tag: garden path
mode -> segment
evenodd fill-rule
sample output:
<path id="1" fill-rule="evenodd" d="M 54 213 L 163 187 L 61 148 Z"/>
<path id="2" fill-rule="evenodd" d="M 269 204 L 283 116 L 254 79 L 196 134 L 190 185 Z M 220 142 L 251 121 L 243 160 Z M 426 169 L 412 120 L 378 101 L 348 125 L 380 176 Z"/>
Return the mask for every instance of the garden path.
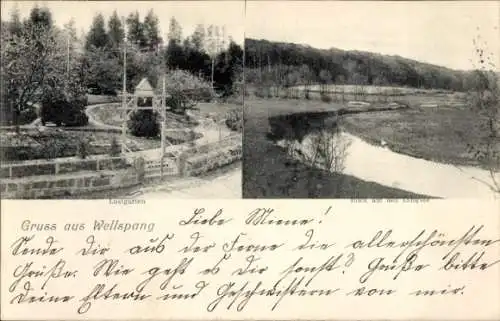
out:
<path id="1" fill-rule="evenodd" d="M 129 197 L 134 198 L 161 199 L 170 198 L 183 199 L 197 199 L 201 198 L 214 199 L 218 198 L 225 199 L 235 199 L 242 198 L 241 186 L 241 165 L 226 172 L 209 179 L 194 177 L 188 177 L 165 182 L 160 185 L 141 189 Z"/>
<path id="2" fill-rule="evenodd" d="M 201 145 L 216 142 L 221 138 L 227 137 L 232 134 L 229 128 L 222 125 L 220 129 L 215 123 L 201 120 L 199 125 L 192 129 L 203 136 L 194 141 L 194 145 Z M 87 106 L 86 112 L 89 119 L 89 124 L 90 124 L 98 128 L 121 129 L 120 127 L 109 125 L 102 122 L 94 117 L 93 109 L 109 104 L 98 104 L 98 105 Z M 129 153 L 130 157 L 141 156 L 146 157 L 146 160 L 159 160 L 161 153 L 161 148 L 152 149 Z M 171 145 L 166 147 L 166 153 L 176 153 L 191 148 L 184 144 L 179 145 Z M 192 118 L 197 118 L 194 114 L 189 114 Z"/>

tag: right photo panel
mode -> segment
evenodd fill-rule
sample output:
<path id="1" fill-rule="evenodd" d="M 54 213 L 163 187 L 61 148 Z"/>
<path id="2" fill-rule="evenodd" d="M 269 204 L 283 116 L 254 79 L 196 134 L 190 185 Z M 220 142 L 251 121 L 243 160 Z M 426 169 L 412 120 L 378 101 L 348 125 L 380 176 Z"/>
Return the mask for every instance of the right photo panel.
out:
<path id="1" fill-rule="evenodd" d="M 463 1 L 450 2 L 320 1 L 247 1 L 245 35 L 245 93 L 243 159 L 243 198 L 252 198 L 498 198 L 500 194 L 500 106 L 499 31 L 500 11 L 499 2 Z"/>

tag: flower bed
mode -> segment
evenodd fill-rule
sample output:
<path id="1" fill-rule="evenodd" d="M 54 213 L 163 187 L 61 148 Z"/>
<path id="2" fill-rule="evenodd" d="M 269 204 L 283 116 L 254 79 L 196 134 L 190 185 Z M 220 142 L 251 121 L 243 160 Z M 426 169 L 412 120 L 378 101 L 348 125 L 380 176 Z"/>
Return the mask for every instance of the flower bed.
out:
<path id="1" fill-rule="evenodd" d="M 107 157 L 105 158 L 100 158 L 80 160 L 76 159 L 60 159 L 51 161 L 47 160 L 37 161 L 28 161 L 17 164 L 2 164 L 0 174 L 2 178 L 18 178 L 30 176 L 51 175 L 59 175 L 78 172 L 116 170 L 128 168 L 130 166 L 124 158 L 118 157 Z"/>
<path id="2" fill-rule="evenodd" d="M 175 145 L 185 143 L 189 141 L 195 140 L 200 138 L 204 136 L 201 133 L 184 131 L 182 130 L 178 130 L 180 131 L 169 131 L 164 134 L 166 138 L 170 143 Z"/>
<path id="3" fill-rule="evenodd" d="M 24 131 L 17 135 L 11 132 L 2 133 L 0 136 L 0 156 L 3 162 L 13 162 L 42 159 L 49 159 L 69 157 L 73 157 L 78 155 L 78 146 L 82 141 L 86 143 L 87 151 L 89 155 L 95 155 L 108 154 L 110 151 L 110 144 L 114 136 L 119 141 L 120 137 L 120 133 L 81 131 L 70 131 L 50 129 L 45 129 L 45 131 L 30 130 Z M 138 143 L 131 142 L 129 148 L 133 151 L 140 150 Z"/>
<path id="4" fill-rule="evenodd" d="M 216 150 L 210 152 L 205 154 L 201 154 L 187 159 L 186 164 L 184 168 L 185 173 L 189 175 L 196 176 L 213 170 L 235 162 L 237 160 L 241 159 L 242 155 L 242 145 Z"/>

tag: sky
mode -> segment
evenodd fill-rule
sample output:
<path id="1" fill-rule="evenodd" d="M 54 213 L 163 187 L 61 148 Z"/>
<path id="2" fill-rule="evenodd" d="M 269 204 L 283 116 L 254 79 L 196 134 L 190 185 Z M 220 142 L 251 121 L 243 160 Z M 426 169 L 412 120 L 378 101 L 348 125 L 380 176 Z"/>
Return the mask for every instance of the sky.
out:
<path id="1" fill-rule="evenodd" d="M 237 43 L 242 44 L 245 36 L 253 38 L 305 44 L 318 48 L 329 48 L 333 47 L 341 49 L 367 51 L 400 56 L 440 65 L 455 69 L 472 69 L 474 66 L 471 60 L 476 58 L 473 41 L 479 34 L 486 43 L 486 49 L 494 54 L 493 59 L 499 70 L 500 62 L 500 1 L 494 1 L 419 1 L 411 2 L 367 1 L 247 1 L 245 14 L 245 2 L 241 0 L 227 1 L 24 1 L 5 1 L 1 0 L 1 17 L 6 20 L 16 4 L 24 18 L 36 3 L 50 7 L 57 25 L 63 26 L 73 16 L 78 30 L 87 30 L 95 13 L 102 12 L 106 18 L 116 9 L 119 15 L 127 15 L 137 9 L 143 19 L 149 9 L 153 9 L 160 19 L 160 28 L 165 39 L 170 17 L 175 16 L 183 28 L 183 36 L 190 35 L 198 23 L 221 25 L 225 25 L 228 34 L 232 36 Z"/>
<path id="2" fill-rule="evenodd" d="M 374 1 L 367 2 L 355 1 L 248 1 L 246 8 L 245 30 L 247 37 L 277 41 L 305 44 L 318 48 L 329 48 L 333 47 L 341 49 L 367 51 L 400 56 L 440 65 L 455 69 L 473 69 L 471 59 L 475 59 L 473 40 L 479 34 L 487 43 L 486 48 L 495 55 L 493 59 L 498 69 L 500 65 L 500 32 L 499 28 L 500 14 L 500 2 L 496 1 L 483 2 L 479 1 L 450 1 L 436 2 L 426 1 L 410 2 L 402 1 L 398 2 Z"/>
<path id="3" fill-rule="evenodd" d="M 242 45 L 244 37 L 244 1 L 139 1 L 7 1 L 1 0 L 1 16 L 3 21 L 8 19 L 13 8 L 17 6 L 23 18 L 28 16 L 31 9 L 36 3 L 40 6 L 46 5 L 51 11 L 56 24 L 62 26 L 73 17 L 79 34 L 83 30 L 87 31 L 95 15 L 100 12 L 106 18 L 110 16 L 115 9 L 120 16 L 126 16 L 130 13 L 137 10 L 142 20 L 151 8 L 159 18 L 162 37 L 166 39 L 170 19 L 173 15 L 179 22 L 183 29 L 183 37 L 190 35 L 194 30 L 197 24 L 201 23 L 207 26 L 212 24 L 221 26 L 225 25 L 227 35 L 232 37 L 234 41 Z"/>

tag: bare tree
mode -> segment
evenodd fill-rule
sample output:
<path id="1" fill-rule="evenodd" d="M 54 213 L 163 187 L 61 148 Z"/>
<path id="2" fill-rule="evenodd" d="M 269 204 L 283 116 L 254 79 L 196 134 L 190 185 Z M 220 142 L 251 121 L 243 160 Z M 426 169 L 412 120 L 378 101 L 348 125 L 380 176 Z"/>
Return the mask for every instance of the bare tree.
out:
<path id="1" fill-rule="evenodd" d="M 340 127 L 337 123 L 334 128 L 325 128 L 310 134 L 307 150 L 303 152 L 301 157 L 303 161 L 311 166 L 320 168 L 330 172 L 341 173 L 345 170 L 345 162 L 351 142 L 347 137 L 343 135 Z"/>
<path id="2" fill-rule="evenodd" d="M 282 146 L 286 149 L 288 157 L 296 159 L 302 163 L 311 167 L 307 177 L 308 193 L 308 197 L 317 197 L 319 186 L 313 185 L 317 182 L 318 175 L 323 175 L 319 170 L 340 174 L 344 172 L 345 168 L 345 164 L 352 141 L 342 133 L 339 118 L 337 118 L 334 123 L 333 127 L 322 126 L 322 128 L 309 134 L 307 138 L 300 144 L 295 140 L 285 139 Z M 337 182 L 337 192 L 339 192 L 343 183 L 342 176 L 336 177 Z"/>
<path id="3" fill-rule="evenodd" d="M 209 25 L 207 31 L 205 38 L 205 49 L 211 58 L 211 78 L 212 90 L 214 85 L 214 80 L 215 66 L 217 62 L 217 57 L 225 48 L 227 40 L 226 39 L 226 31 L 225 27 L 222 27 L 222 32 L 220 26 Z"/>
<path id="4" fill-rule="evenodd" d="M 473 177 L 487 186 L 496 196 L 500 195 L 500 139 L 499 135 L 500 131 L 500 86 L 499 75 L 491 54 L 486 51 L 486 44 L 482 42 L 480 36 L 473 40 L 477 55 L 478 61 L 475 65 L 473 89 L 469 91 L 469 101 L 471 106 L 476 114 L 476 118 L 472 120 L 471 125 L 478 126 L 481 134 L 481 139 L 473 141 L 466 137 L 462 137 L 467 143 L 468 152 L 488 171 L 489 179 L 486 180 L 481 178 Z"/>

